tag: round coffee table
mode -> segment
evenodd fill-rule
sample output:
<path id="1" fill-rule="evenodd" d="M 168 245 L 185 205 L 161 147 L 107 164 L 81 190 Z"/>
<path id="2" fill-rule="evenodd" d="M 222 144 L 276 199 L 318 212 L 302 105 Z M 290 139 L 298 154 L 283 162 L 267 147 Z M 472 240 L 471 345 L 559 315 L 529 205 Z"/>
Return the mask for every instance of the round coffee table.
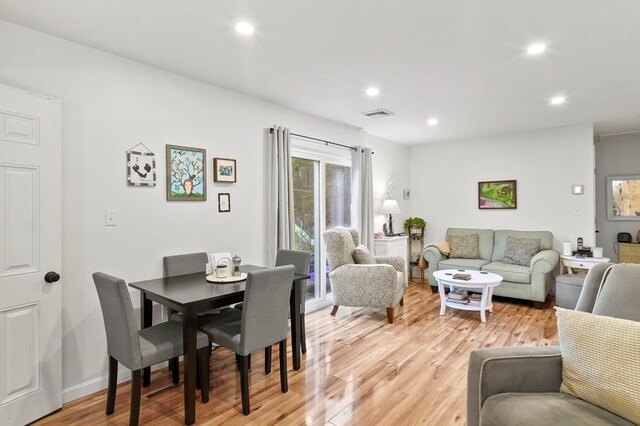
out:
<path id="1" fill-rule="evenodd" d="M 444 315 L 447 306 L 451 308 L 480 312 L 481 322 L 486 323 L 485 311 L 493 312 L 493 306 L 492 302 L 493 288 L 501 284 L 503 278 L 497 274 L 473 270 L 455 269 L 437 271 L 432 274 L 437 281 L 441 304 L 440 315 Z M 445 286 L 449 287 L 451 292 L 457 288 L 461 288 L 469 290 L 481 290 L 482 292 L 479 306 L 449 300 L 445 293 Z M 469 280 L 457 279 L 452 278 L 456 274 L 468 274 L 472 276 Z"/>

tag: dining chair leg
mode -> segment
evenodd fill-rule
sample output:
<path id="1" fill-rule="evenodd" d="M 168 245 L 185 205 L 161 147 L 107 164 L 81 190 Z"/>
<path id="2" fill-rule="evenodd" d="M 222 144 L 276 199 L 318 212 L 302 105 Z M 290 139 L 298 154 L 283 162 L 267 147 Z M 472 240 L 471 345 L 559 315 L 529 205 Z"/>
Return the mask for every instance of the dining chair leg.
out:
<path id="1" fill-rule="evenodd" d="M 306 335 L 305 326 L 305 314 L 301 312 L 300 317 L 300 333 L 301 349 L 301 353 L 306 354 L 307 350 L 306 345 L 306 338 L 305 333 Z"/>
<path id="2" fill-rule="evenodd" d="M 249 373 L 249 355 L 246 356 L 238 355 L 240 360 L 241 391 L 242 409 L 244 415 L 250 415 L 249 387 L 248 377 Z"/>
<path id="3" fill-rule="evenodd" d="M 137 426 L 139 422 L 140 403 L 141 395 L 141 370 L 132 371 L 131 386 L 131 395 L 130 416 L 130 420 L 129 422 L 130 426 Z"/>
<path id="4" fill-rule="evenodd" d="M 279 351 L 280 369 L 281 391 L 284 393 L 288 392 L 287 364 L 286 339 L 279 342 Z"/>
<path id="5" fill-rule="evenodd" d="M 106 414 L 109 415 L 113 414 L 115 406 L 115 401 L 117 385 L 118 363 L 116 359 L 110 356 L 109 357 L 108 387 Z"/>
<path id="6" fill-rule="evenodd" d="M 267 347 L 265 347 L 265 374 L 269 374 L 271 372 L 272 354 L 272 347 L 271 345 Z"/>
<path id="7" fill-rule="evenodd" d="M 206 404 L 209 400 L 209 379 L 210 357 L 210 350 L 209 346 L 204 348 L 198 349 L 198 355 L 197 353 L 198 361 L 199 373 L 198 375 L 200 383 L 201 401 Z"/>
<path id="8" fill-rule="evenodd" d="M 178 358 L 174 358 L 170 360 L 169 359 L 170 366 L 171 364 L 172 380 L 173 384 L 176 385 L 179 383 L 179 369 L 180 371 L 179 364 L 179 360 Z"/>
<path id="9" fill-rule="evenodd" d="M 332 316 L 335 316 L 339 307 L 339 305 L 333 305 L 333 307 L 331 313 Z"/>

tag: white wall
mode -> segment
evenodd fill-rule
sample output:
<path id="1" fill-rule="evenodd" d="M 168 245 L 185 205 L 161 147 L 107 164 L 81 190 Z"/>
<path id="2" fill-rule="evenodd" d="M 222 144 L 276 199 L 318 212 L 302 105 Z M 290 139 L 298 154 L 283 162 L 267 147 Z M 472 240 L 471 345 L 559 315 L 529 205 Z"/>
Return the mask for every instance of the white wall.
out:
<path id="1" fill-rule="evenodd" d="M 597 236 L 598 246 L 603 247 L 604 256 L 609 258 L 614 262 L 618 261 L 617 247 L 614 250 L 614 244 L 617 240 L 617 233 L 622 232 L 630 232 L 634 241 L 640 229 L 640 221 L 615 221 L 607 220 L 606 204 L 606 180 L 607 176 L 631 175 L 640 175 L 640 131 L 624 136 L 601 137 L 595 145 L 596 165 L 596 197 L 597 201 L 596 218 L 596 225 L 599 232 Z"/>
<path id="2" fill-rule="evenodd" d="M 447 227 L 459 227 L 551 231 L 554 235 L 554 247 L 560 251 L 563 240 L 575 242 L 577 237 L 582 236 L 586 246 L 594 243 L 593 132 L 590 124 L 430 144 L 411 147 L 411 166 L 413 193 L 411 215 L 423 217 L 427 222 L 425 242 L 443 241 Z M 478 182 L 483 181 L 517 179 L 517 210 L 478 210 Z M 584 184 L 586 193 L 580 196 L 570 195 L 571 184 Z"/>
<path id="3" fill-rule="evenodd" d="M 351 145 L 371 146 L 374 150 L 374 177 L 377 182 L 395 181 L 398 188 L 409 187 L 409 148 L 365 133 L 355 129 L 192 80 L 8 23 L 0 21 L 0 83 L 59 98 L 63 106 L 62 144 L 63 230 L 62 252 L 63 302 L 63 384 L 65 401 L 106 386 L 106 343 L 101 315 L 90 273 L 102 271 L 133 281 L 162 276 L 161 260 L 164 255 L 198 251 L 227 251 L 240 254 L 246 263 L 265 264 L 264 249 L 263 130 L 275 124 L 287 126 L 295 132 Z M 165 143 L 206 148 L 208 162 L 208 202 L 165 202 Z M 129 188 L 125 180 L 125 150 L 142 142 L 156 154 L 158 176 L 156 188 Z M 214 156 L 237 159 L 238 182 L 234 185 L 213 183 L 210 171 Z M 231 192 L 231 213 L 217 213 L 217 192 Z M 105 208 L 117 209 L 117 227 L 104 227 Z M 133 292 L 133 301 L 136 306 L 139 300 Z"/>

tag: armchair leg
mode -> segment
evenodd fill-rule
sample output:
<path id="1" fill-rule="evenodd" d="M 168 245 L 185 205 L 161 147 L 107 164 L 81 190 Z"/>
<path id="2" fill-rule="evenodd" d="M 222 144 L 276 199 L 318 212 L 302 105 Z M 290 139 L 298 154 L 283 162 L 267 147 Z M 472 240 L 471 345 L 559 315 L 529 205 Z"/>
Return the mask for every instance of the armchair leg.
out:
<path id="1" fill-rule="evenodd" d="M 286 352 L 287 354 L 286 343 L 286 339 L 279 342 L 279 351 L 280 369 L 281 391 L 284 393 L 288 392 L 287 364 L 287 359 Z"/>
<path id="2" fill-rule="evenodd" d="M 131 395 L 130 416 L 130 420 L 129 422 L 130 426 L 137 426 L 139 422 L 139 417 L 141 394 L 141 374 L 142 370 L 136 370 L 132 371 L 131 386 Z"/>
<path id="3" fill-rule="evenodd" d="M 438 287 L 436 286 L 431 285 L 431 287 L 430 285 L 432 293 L 438 293 Z"/>
<path id="4" fill-rule="evenodd" d="M 335 316 L 337 311 L 339 307 L 339 305 L 334 305 L 332 309 L 331 314 L 333 316 Z"/>
<path id="5" fill-rule="evenodd" d="M 117 385 L 118 361 L 114 358 L 109 355 L 109 359 L 108 392 L 107 399 L 106 414 L 109 415 L 113 414 L 115 406 L 115 401 Z"/>
<path id="6" fill-rule="evenodd" d="M 272 347 L 271 345 L 265 348 L 265 374 L 269 374 L 271 372 L 272 354 Z"/>
<path id="7" fill-rule="evenodd" d="M 394 320 L 394 308 L 392 307 L 387 307 L 386 309 L 388 322 L 389 324 L 393 324 Z"/>
<path id="8" fill-rule="evenodd" d="M 404 306 L 404 299 L 403 296 L 400 300 L 399 304 L 401 305 L 399 306 Z"/>
<path id="9" fill-rule="evenodd" d="M 244 415 L 250 415 L 249 386 L 248 378 L 249 372 L 249 356 L 238 355 L 239 359 L 240 368 L 241 384 L 241 390 L 242 410 Z"/>

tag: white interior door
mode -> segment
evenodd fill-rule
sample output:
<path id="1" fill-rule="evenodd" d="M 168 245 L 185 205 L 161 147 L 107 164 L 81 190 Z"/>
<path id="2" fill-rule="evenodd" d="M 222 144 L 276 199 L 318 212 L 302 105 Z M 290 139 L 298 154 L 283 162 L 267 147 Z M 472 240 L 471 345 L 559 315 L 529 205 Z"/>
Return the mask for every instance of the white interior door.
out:
<path id="1" fill-rule="evenodd" d="M 61 105 L 59 101 L 0 85 L 0 342 L 0 425 L 26 424 L 61 407 L 62 401 L 61 370 L 61 281 L 56 281 L 55 275 L 47 272 L 61 273 Z"/>

